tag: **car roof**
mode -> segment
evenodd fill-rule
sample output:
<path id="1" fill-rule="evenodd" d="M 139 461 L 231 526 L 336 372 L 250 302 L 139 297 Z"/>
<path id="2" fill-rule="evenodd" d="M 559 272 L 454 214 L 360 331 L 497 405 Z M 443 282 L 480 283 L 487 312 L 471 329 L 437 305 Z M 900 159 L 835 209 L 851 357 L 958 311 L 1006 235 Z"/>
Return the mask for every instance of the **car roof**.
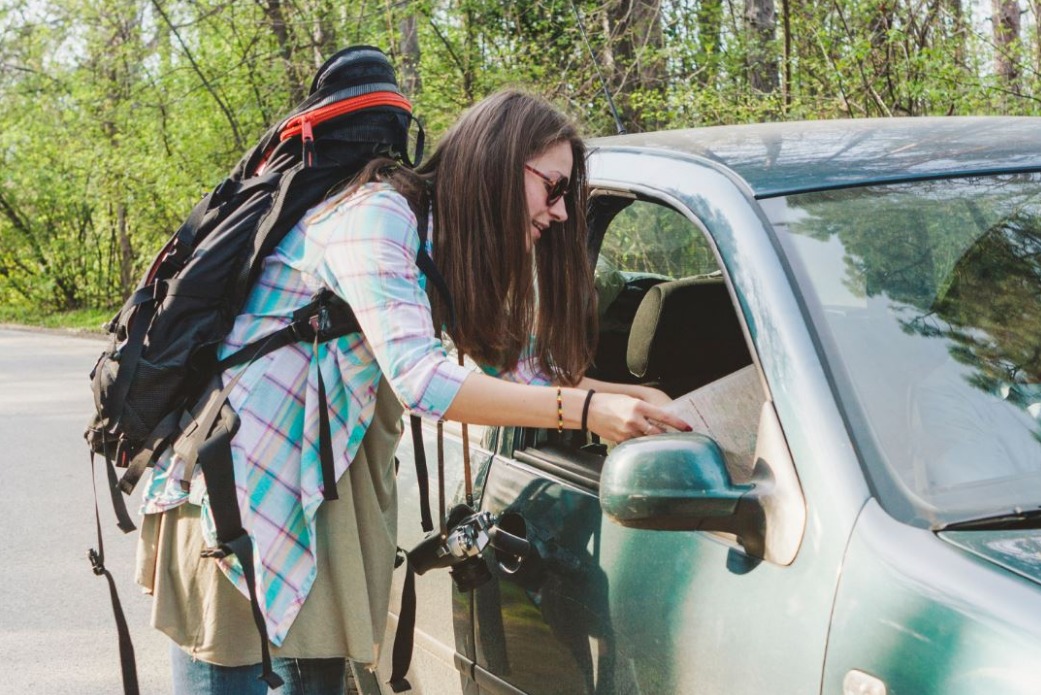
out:
<path id="1" fill-rule="evenodd" d="M 757 198 L 886 182 L 1016 171 L 1041 171 L 1041 118 L 1019 117 L 927 117 L 919 118 L 855 119 L 789 122 L 708 127 L 613 136 L 589 140 L 589 148 L 606 150 L 638 148 L 669 151 L 673 156 L 698 155 L 727 168 L 744 180 Z"/>

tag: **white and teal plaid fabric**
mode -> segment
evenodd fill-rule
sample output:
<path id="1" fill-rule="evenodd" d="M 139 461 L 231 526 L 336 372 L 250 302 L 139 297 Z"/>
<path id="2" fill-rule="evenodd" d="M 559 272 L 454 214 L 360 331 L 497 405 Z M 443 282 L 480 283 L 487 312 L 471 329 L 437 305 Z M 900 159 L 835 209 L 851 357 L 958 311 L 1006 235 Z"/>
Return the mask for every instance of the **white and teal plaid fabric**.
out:
<path id="1" fill-rule="evenodd" d="M 291 314 L 324 286 L 348 301 L 364 331 L 321 344 L 315 361 L 311 344 L 294 344 L 272 352 L 249 365 L 228 399 L 242 421 L 233 441 L 234 470 L 243 524 L 254 540 L 258 597 L 272 643 L 281 646 L 315 579 L 315 514 L 323 499 L 318 442 L 318 409 L 317 370 L 321 368 L 327 392 L 336 474 L 339 479 L 352 460 L 373 417 L 379 380 L 385 375 L 402 404 L 414 414 L 441 419 L 470 371 L 448 356 L 440 340 L 434 336 L 425 279 L 414 263 L 419 242 L 415 216 L 405 199 L 387 185 L 370 185 L 348 198 L 320 205 L 294 227 L 264 263 L 260 277 L 219 354 L 223 357 L 289 323 Z M 189 501 L 201 505 L 206 542 L 217 543 L 203 480 L 196 468 L 188 493 L 180 485 L 184 467 L 178 457 L 167 454 L 158 462 L 144 494 L 143 514 L 158 513 Z M 526 383 L 550 383 L 529 353 L 512 373 L 501 377 Z M 241 572 L 234 559 L 221 562 L 225 572 L 246 595 Z"/>

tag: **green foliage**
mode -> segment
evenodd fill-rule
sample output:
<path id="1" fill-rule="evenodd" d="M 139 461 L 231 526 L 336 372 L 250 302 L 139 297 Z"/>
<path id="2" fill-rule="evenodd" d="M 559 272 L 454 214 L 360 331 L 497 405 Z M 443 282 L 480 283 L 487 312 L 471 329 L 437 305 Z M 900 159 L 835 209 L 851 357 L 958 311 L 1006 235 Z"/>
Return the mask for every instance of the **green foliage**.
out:
<path id="1" fill-rule="evenodd" d="M 1041 189 L 1037 175 L 1013 175 L 903 184 L 797 195 L 786 200 L 792 217 L 791 231 L 823 241 L 833 240 L 843 248 L 846 288 L 856 297 L 886 297 L 902 314 L 901 323 L 907 333 L 949 340 L 953 357 L 977 369 L 976 384 L 989 391 L 997 384 L 1041 374 L 1041 355 L 1037 350 L 1041 333 Z"/>
<path id="2" fill-rule="evenodd" d="M 635 201 L 615 216 L 611 223 L 611 233 L 605 237 L 604 245 L 600 252 L 600 259 L 607 269 L 633 273 L 646 273 L 665 276 L 672 279 L 708 274 L 719 269 L 712 250 L 705 235 L 689 220 L 670 208 L 641 201 Z"/>
<path id="3" fill-rule="evenodd" d="M 0 325 L 7 324 L 13 325 L 57 329 L 71 329 L 82 332 L 103 335 L 102 325 L 112 319 L 112 312 L 100 309 L 83 309 L 61 312 L 41 313 L 30 308 L 4 305 L 0 305 Z"/>
<path id="4" fill-rule="evenodd" d="M 53 312 L 86 307 L 113 308 L 132 290 L 150 257 L 201 195 L 219 181 L 257 137 L 305 93 L 316 65 L 337 49 L 353 43 L 371 43 L 392 54 L 400 67 L 415 64 L 414 107 L 434 142 L 465 108 L 501 86 L 523 86 L 546 96 L 578 119 L 589 137 L 617 130 L 603 93 L 605 82 L 629 130 L 805 118 L 1036 112 L 1040 90 L 1036 18 L 1028 14 L 1020 38 L 1002 44 L 968 3 L 850 0 L 828 3 L 775 3 L 777 26 L 748 26 L 743 4 L 709 0 L 467 0 L 255 2 L 212 0 L 5 0 L 0 7 L 0 295 L 3 306 Z M 1015 82 L 992 67 L 999 52 L 1014 61 Z M 416 27 L 418 56 L 401 40 L 407 25 Z M 765 77 L 778 88 L 753 89 Z"/>

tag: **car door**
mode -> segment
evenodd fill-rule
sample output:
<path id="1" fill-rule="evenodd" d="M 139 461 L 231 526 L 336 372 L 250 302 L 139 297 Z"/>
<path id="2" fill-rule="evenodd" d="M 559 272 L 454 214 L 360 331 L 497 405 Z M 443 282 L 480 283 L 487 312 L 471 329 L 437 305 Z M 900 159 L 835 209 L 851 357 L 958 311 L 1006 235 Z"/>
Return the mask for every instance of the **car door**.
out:
<path id="1" fill-rule="evenodd" d="M 439 439 L 437 423 L 422 421 L 422 451 L 417 449 L 410 431 L 410 422 L 406 416 L 403 426 L 405 431 L 396 453 L 398 502 L 398 552 L 410 551 L 430 536 L 422 528 L 420 508 L 423 494 L 415 460 L 418 454 L 426 458 L 428 497 L 436 534 L 439 530 L 439 522 L 454 505 L 481 498 L 483 477 L 488 473 L 490 460 L 500 433 L 498 429 L 443 422 Z M 457 590 L 447 569 L 434 569 L 414 578 L 416 605 L 412 660 L 408 676 L 413 693 L 461 693 L 475 695 L 478 691 L 469 665 L 473 662 L 472 592 Z M 377 674 L 354 665 L 354 671 L 359 691 L 371 695 L 391 692 L 392 655 L 396 646 L 396 630 L 405 594 L 406 573 L 402 566 L 393 573 L 390 612 Z M 473 473 L 467 483 L 465 460 L 468 456 Z M 442 452 L 443 464 L 438 464 L 438 450 Z"/>
<path id="2" fill-rule="evenodd" d="M 600 474 L 612 446 L 577 432 L 560 437 L 555 431 L 504 428 L 496 441 L 496 455 L 487 462 L 480 508 L 496 514 L 522 517 L 533 552 L 518 564 L 489 558 L 495 578 L 473 592 L 473 679 L 481 693 L 549 693 L 814 692 L 819 688 L 831 592 L 820 593 L 804 576 L 820 568 L 795 561 L 805 522 L 805 507 L 797 482 L 791 526 L 800 529 L 787 557 L 767 559 L 743 546 L 735 534 L 627 529 L 604 517 L 598 497 Z M 624 190 L 608 190 L 594 198 L 591 219 L 597 246 L 597 284 L 601 299 L 601 337 L 593 376 L 609 381 L 651 382 L 678 398 L 693 425 L 720 444 L 734 483 L 750 482 L 756 464 L 764 459 L 794 473 L 789 452 L 729 288 L 707 227 L 680 206 Z M 672 326 L 660 327 L 657 359 L 668 364 L 633 375 L 634 327 L 642 304 L 657 286 L 697 287 L 686 307 L 673 308 Z"/>

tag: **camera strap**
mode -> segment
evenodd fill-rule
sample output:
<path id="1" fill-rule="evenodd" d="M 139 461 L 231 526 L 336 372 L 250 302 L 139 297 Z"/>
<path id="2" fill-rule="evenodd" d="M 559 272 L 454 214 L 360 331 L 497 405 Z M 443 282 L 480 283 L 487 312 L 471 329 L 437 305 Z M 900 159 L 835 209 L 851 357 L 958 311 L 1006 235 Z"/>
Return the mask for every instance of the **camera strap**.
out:
<path id="1" fill-rule="evenodd" d="M 437 460 L 439 509 L 440 529 L 442 538 L 447 537 L 448 530 L 446 526 L 446 504 L 444 450 L 443 420 L 437 420 Z M 472 474 L 469 440 L 468 425 L 462 421 L 461 427 L 465 488 L 465 497 L 466 505 L 472 509 L 474 508 Z M 460 366 L 464 366 L 464 354 L 459 350 L 458 355 L 458 362 Z"/>
<path id="2" fill-rule="evenodd" d="M 465 500 L 468 507 L 474 508 L 472 476 L 468 430 L 468 424 L 464 422 L 461 425 L 461 429 L 463 448 L 463 454 L 465 489 Z M 464 356 L 461 350 L 458 354 L 458 360 L 461 367 L 464 363 Z"/>
<path id="3" fill-rule="evenodd" d="M 440 521 L 440 534 L 442 538 L 447 538 L 445 494 L 444 471 L 445 473 L 444 458 L 444 449 L 443 432 L 444 420 L 440 418 L 437 422 L 437 458 L 438 480 L 438 508 L 439 512 L 438 517 Z"/>
<path id="4" fill-rule="evenodd" d="M 399 616 L 392 653 L 392 673 L 389 683 L 393 692 L 400 693 L 411 689 L 411 685 L 406 677 L 410 667 L 413 648 L 416 610 L 415 572 L 406 553 L 399 548 L 395 564 L 395 568 L 403 563 L 406 567 L 406 573 Z M 438 517 L 440 521 L 440 536 L 443 541 L 448 535 L 446 504 L 444 450 L 444 420 L 439 418 L 437 425 Z M 466 504 L 472 511 L 473 503 L 473 491 L 468 426 L 463 422 L 462 431 Z M 419 433 L 418 418 L 413 418 L 413 437 L 418 442 L 422 441 Z M 460 351 L 458 359 L 461 366 L 464 362 L 464 356 Z M 429 530 L 426 526 L 424 521 L 424 530 Z"/>
<path id="5" fill-rule="evenodd" d="M 406 677 L 409 670 L 413 651 L 416 609 L 415 573 L 404 551 L 398 547 L 395 563 L 395 567 L 405 563 L 405 576 L 398 622 L 392 652 L 392 673 L 389 683 L 393 692 L 398 693 L 410 690 L 412 686 Z"/>

